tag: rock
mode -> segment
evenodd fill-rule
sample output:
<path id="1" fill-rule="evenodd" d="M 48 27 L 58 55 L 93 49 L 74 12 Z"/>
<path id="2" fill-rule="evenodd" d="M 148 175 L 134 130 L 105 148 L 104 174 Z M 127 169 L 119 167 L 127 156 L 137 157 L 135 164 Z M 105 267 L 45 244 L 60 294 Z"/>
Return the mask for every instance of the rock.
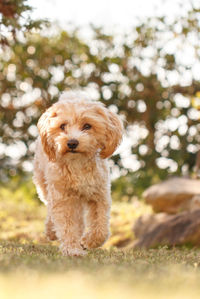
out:
<path id="1" fill-rule="evenodd" d="M 187 244 L 198 246 L 200 246 L 200 209 L 189 212 L 185 211 L 181 213 L 175 215 L 171 215 L 164 213 L 143 216 L 139 217 L 134 225 L 133 230 L 137 239 L 132 246 L 135 248 L 151 248 L 156 247 L 160 245 L 166 245 L 171 246 Z"/>
<path id="2" fill-rule="evenodd" d="M 136 238 L 139 238 L 144 235 L 147 231 L 152 230 L 159 224 L 166 221 L 171 215 L 169 215 L 165 213 L 160 213 L 156 214 L 148 214 L 140 216 L 136 221 L 133 227 L 134 234 Z"/>
<path id="3" fill-rule="evenodd" d="M 164 212 L 168 213 L 173 214 L 186 210 L 191 211 L 200 208 L 200 180 L 191 179 L 185 178 L 178 178 L 176 177 L 154 185 L 149 188 L 142 194 L 145 199 L 146 203 L 150 204 L 153 208 L 156 213 L 160 212 Z"/>

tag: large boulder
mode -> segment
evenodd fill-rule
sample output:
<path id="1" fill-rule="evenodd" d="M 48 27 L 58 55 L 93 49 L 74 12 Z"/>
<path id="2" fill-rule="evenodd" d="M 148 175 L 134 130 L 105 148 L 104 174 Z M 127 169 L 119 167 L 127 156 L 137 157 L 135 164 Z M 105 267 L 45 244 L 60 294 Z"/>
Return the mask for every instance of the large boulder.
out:
<path id="1" fill-rule="evenodd" d="M 135 248 L 151 248 L 156 247 L 160 245 L 166 245 L 171 246 L 187 244 L 198 246 L 200 246 L 200 209 L 196 210 L 187 213 L 186 211 L 175 215 L 171 215 L 164 213 L 148 215 L 143 216 L 139 217 L 134 225 L 133 229 L 135 236 L 137 240 L 135 242 L 133 246 Z"/>
<path id="2" fill-rule="evenodd" d="M 200 208 L 200 180 L 176 177 L 152 186 L 146 190 L 143 194 L 145 201 L 153 207 L 153 209 L 156 213 L 160 212 L 164 212 L 174 214 L 185 210 L 192 211 L 196 209 Z"/>

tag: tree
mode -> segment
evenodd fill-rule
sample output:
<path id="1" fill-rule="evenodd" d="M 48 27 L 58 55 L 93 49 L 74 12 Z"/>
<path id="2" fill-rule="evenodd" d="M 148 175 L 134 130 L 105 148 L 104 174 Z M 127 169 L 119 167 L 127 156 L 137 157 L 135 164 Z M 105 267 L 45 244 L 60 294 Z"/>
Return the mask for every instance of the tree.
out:
<path id="1" fill-rule="evenodd" d="M 4 179 L 9 176 L 28 169 L 34 150 L 34 140 L 37 134 L 36 123 L 42 111 L 57 100 L 60 91 L 68 89 L 81 87 L 90 91 L 94 98 L 101 100 L 106 106 L 119 112 L 124 117 L 128 136 L 131 140 L 130 148 L 120 154 L 113 157 L 113 166 L 121 168 L 121 174 L 127 174 L 118 181 L 118 186 L 122 182 L 121 192 L 129 196 L 135 193 L 140 194 L 144 188 L 157 181 L 166 177 L 170 174 L 179 174 L 192 173 L 199 146 L 199 113 L 196 104 L 199 100 L 200 79 L 197 68 L 200 54 L 199 41 L 199 9 L 193 7 L 187 15 L 177 18 L 173 22 L 165 18 L 150 18 L 141 23 L 128 35 L 121 36 L 120 43 L 116 36 L 107 36 L 101 28 L 93 28 L 93 39 L 88 43 L 81 41 L 76 32 L 70 34 L 64 31 L 59 31 L 56 36 L 47 37 L 38 33 L 29 33 L 23 41 L 16 37 L 6 50 L 1 53 L 1 66 L 2 72 L 0 80 L 1 111 L 0 118 L 1 124 L 0 128 L 2 148 L 1 175 Z M 11 158 L 12 144 L 21 149 L 20 155 Z M 185 61 L 185 48 L 191 50 L 190 61 Z"/>
<path id="2" fill-rule="evenodd" d="M 42 25 L 42 24 L 46 23 L 47 25 L 47 21 L 43 20 L 37 20 L 33 21 L 30 16 L 31 11 L 32 12 L 33 8 L 30 6 L 26 4 L 28 0 L 1 0 L 0 3 L 0 44 L 2 45 L 6 45 L 8 46 L 11 41 L 16 39 L 16 35 L 20 32 L 25 33 L 33 29 L 40 29 Z"/>

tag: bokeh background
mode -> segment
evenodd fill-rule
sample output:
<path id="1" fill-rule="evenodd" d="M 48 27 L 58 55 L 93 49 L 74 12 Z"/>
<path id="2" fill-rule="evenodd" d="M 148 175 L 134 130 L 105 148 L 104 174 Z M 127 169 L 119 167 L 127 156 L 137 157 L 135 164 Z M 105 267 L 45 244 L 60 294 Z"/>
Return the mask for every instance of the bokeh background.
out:
<path id="1" fill-rule="evenodd" d="M 56 102 L 60 93 L 65 90 L 84 89 L 92 99 L 101 101 L 111 110 L 119 113 L 125 124 L 124 141 L 110 161 L 112 182 L 112 198 L 118 205 L 114 206 L 113 231 L 124 231 L 123 236 L 114 237 L 115 243 L 131 236 L 132 217 L 140 215 L 140 209 L 149 211 L 149 207 L 143 206 L 142 197 L 143 191 L 153 184 L 172 176 L 198 177 L 200 161 L 199 145 L 200 117 L 199 107 L 200 103 L 200 9 L 199 1 L 148 1 L 142 0 L 139 4 L 134 1 L 126 1 L 122 4 L 104 0 L 97 4 L 90 1 L 68 3 L 64 1 L 0 1 L 1 42 L 0 51 L 0 178 L 1 182 L 0 191 L 2 205 L 8 207 L 8 199 L 20 209 L 26 201 L 28 206 L 40 204 L 32 181 L 33 159 L 35 142 L 38 133 L 36 125 L 39 117 L 52 103 Z M 21 215 L 18 219 L 25 221 L 24 226 L 17 229 L 16 215 L 5 217 L 5 207 L 2 213 L 2 238 L 33 238 L 32 222 Z M 23 230 L 27 230 L 27 223 L 30 227 L 30 235 Z M 7 225 L 11 216 L 10 229 Z"/>
<path id="2" fill-rule="evenodd" d="M 44 1 L 40 8 L 40 1 L 34 1 L 36 7 L 31 18 L 29 4 L 34 4 L 30 1 L 15 1 L 11 4 L 1 4 L 0 9 L 1 13 L 0 86 L 1 111 L 0 120 L 0 148 L 1 162 L 0 175 L 2 183 L 8 183 L 19 178 L 20 183 L 31 177 L 32 163 L 35 146 L 35 140 L 38 134 L 36 126 L 38 118 L 47 107 L 57 100 L 61 91 L 81 88 L 87 91 L 93 99 L 102 101 L 110 109 L 119 113 L 125 122 L 126 130 L 123 143 L 111 161 L 114 197 L 120 199 L 141 195 L 146 187 L 171 175 L 198 175 L 199 129 L 200 78 L 199 11 L 198 1 L 158 1 L 141 1 L 140 16 L 136 18 L 135 13 L 131 14 L 131 2 L 127 0 L 127 6 L 122 6 L 122 18 L 115 27 L 116 19 L 106 20 L 111 11 L 105 9 L 105 16 L 92 5 L 87 19 L 79 20 L 79 15 L 84 15 L 76 2 L 69 5 L 61 1 Z M 96 25 L 85 25 L 95 13 L 103 19 L 97 18 Z M 37 20 L 36 15 L 43 17 L 49 14 L 49 23 Z M 141 16 L 142 9 L 146 4 L 152 9 Z M 133 16 L 127 21 L 125 11 L 129 11 L 127 17 Z M 98 6 L 103 7 L 107 4 L 103 2 Z M 63 11 L 59 22 L 59 11 Z M 137 6 L 133 0 L 132 9 Z M 64 24 L 67 20 L 75 23 Z M 77 12 L 77 16 L 73 15 L 73 9 Z M 108 8 L 112 9 L 111 0 Z M 53 19 L 52 10 L 56 11 Z M 70 16 L 70 5 L 72 12 Z"/>

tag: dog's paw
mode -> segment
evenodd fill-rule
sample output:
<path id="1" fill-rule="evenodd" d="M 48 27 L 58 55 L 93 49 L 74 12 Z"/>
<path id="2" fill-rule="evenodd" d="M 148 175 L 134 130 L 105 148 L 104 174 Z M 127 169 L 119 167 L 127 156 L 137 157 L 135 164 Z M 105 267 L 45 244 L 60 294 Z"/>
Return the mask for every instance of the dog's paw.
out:
<path id="1" fill-rule="evenodd" d="M 48 231 L 47 229 L 45 233 L 48 240 L 51 241 L 57 240 L 57 237 L 55 231 L 51 230 L 48 229 Z"/>
<path id="2" fill-rule="evenodd" d="M 65 256 L 83 256 L 87 254 L 87 251 L 82 248 L 83 247 L 77 248 L 73 248 L 66 246 L 62 246 L 61 249 L 62 254 Z"/>
<path id="3" fill-rule="evenodd" d="M 97 248 L 103 245 L 107 239 L 109 234 L 108 233 L 106 234 L 94 232 L 86 232 L 88 233 L 84 234 L 81 240 L 81 245 L 83 249 L 90 249 Z"/>

